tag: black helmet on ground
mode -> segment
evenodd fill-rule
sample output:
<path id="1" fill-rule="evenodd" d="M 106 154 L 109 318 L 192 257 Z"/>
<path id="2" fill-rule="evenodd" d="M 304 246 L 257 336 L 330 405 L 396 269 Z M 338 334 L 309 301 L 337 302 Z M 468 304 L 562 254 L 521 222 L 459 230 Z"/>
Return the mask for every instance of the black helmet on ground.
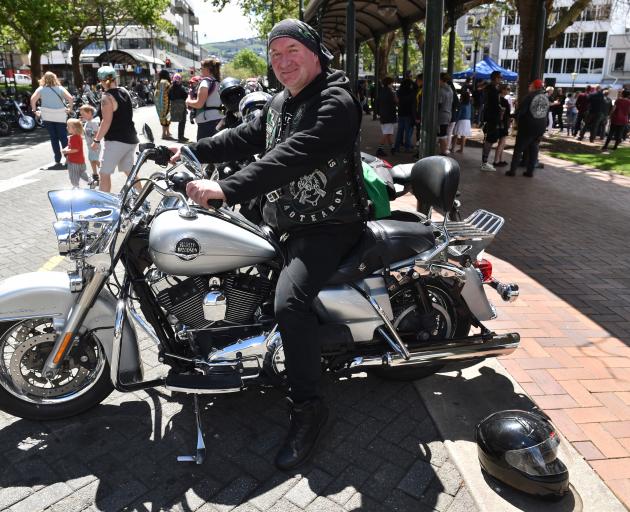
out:
<path id="1" fill-rule="evenodd" d="M 221 81 L 219 87 L 219 93 L 221 101 L 228 112 L 238 113 L 239 103 L 246 93 L 245 89 L 242 85 L 239 79 L 231 77 L 227 77 Z"/>
<path id="2" fill-rule="evenodd" d="M 567 467 L 557 457 L 557 452 L 560 441 L 558 434 L 548 419 L 539 413 L 519 410 L 507 410 L 491 414 L 476 426 L 475 437 L 478 448 L 478 456 L 482 467 L 487 473 L 510 486 L 527 493 L 548 498 L 558 498 L 563 496 L 569 491 L 569 476 Z"/>

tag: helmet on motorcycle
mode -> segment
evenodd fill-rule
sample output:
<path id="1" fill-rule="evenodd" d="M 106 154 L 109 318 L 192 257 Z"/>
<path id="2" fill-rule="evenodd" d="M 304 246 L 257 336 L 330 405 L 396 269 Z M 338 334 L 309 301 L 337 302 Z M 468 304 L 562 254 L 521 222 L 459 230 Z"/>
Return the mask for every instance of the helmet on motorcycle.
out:
<path id="1" fill-rule="evenodd" d="M 115 69 L 111 66 L 102 66 L 98 69 L 97 74 L 98 80 L 116 79 L 117 78 L 117 74 Z"/>
<path id="2" fill-rule="evenodd" d="M 239 103 L 246 93 L 245 88 L 241 85 L 241 81 L 239 79 L 231 77 L 227 77 L 221 81 L 219 87 L 219 93 L 221 101 L 228 112 L 238 113 L 239 108 Z"/>
<path id="3" fill-rule="evenodd" d="M 262 110 L 272 97 L 270 94 L 261 91 L 258 91 L 247 94 L 240 102 L 239 107 L 243 122 L 249 122 L 256 116 L 258 112 Z"/>
<path id="4" fill-rule="evenodd" d="M 507 410 L 491 414 L 476 426 L 475 437 L 478 448 L 478 456 L 483 469 L 497 479 L 523 492 L 544 497 L 561 497 L 569 491 L 569 476 L 567 467 L 556 457 L 560 441 L 559 436 L 548 419 L 539 413 L 519 410 Z"/>

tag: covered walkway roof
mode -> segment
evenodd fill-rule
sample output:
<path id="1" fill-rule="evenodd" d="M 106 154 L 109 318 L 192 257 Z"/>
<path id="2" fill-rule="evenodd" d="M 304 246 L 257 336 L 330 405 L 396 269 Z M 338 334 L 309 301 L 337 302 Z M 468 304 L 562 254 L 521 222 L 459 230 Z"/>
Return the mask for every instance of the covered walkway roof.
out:
<path id="1" fill-rule="evenodd" d="M 426 8 L 427 0 L 354 0 L 356 15 L 356 40 L 360 43 L 385 34 L 409 24 L 422 20 L 426 17 Z M 348 0 L 311 0 L 305 12 L 304 21 L 316 27 L 321 26 L 324 44 L 334 53 L 345 47 L 346 31 L 346 12 Z M 480 5 L 478 0 L 453 0 L 445 2 L 447 10 L 451 5 L 459 13 L 463 13 L 470 7 Z"/>

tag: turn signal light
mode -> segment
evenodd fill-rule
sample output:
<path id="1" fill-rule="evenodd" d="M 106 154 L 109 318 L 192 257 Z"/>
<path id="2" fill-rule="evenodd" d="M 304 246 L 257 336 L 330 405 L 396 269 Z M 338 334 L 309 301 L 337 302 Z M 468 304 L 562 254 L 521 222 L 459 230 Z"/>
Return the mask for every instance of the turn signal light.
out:
<path id="1" fill-rule="evenodd" d="M 472 265 L 480 271 L 482 278 L 482 280 L 484 283 L 492 281 L 492 265 L 490 261 L 484 258 L 474 262 Z"/>

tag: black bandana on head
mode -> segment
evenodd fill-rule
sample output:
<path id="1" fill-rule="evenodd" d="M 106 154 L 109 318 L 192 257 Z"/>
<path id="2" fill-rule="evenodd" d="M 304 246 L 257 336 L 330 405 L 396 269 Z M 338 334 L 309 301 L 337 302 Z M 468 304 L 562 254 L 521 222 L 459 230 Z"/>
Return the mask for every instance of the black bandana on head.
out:
<path id="1" fill-rule="evenodd" d="M 318 56 L 323 67 L 327 67 L 333 56 L 326 47 L 322 44 L 318 33 L 309 25 L 301 21 L 294 19 L 286 19 L 274 25 L 268 36 L 268 46 L 275 39 L 283 37 L 289 37 L 301 43 Z"/>

